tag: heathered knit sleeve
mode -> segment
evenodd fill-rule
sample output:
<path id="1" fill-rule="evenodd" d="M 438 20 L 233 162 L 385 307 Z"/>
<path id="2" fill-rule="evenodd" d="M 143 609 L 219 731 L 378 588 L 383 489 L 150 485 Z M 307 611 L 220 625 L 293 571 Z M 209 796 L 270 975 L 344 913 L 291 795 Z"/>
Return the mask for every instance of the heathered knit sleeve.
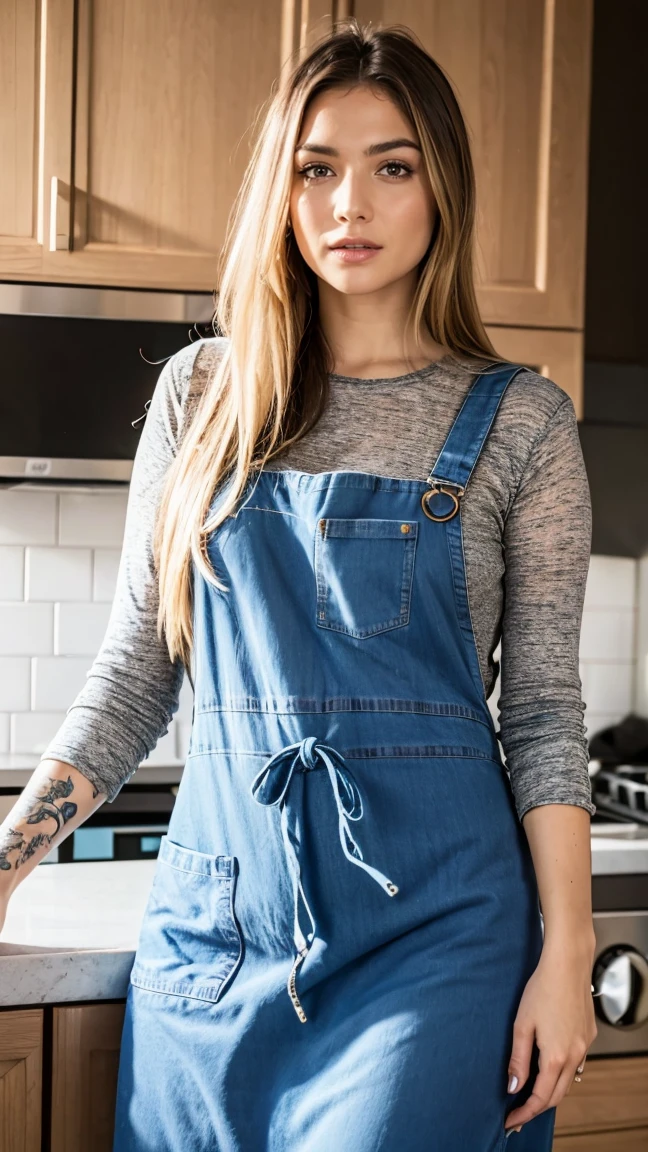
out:
<path id="1" fill-rule="evenodd" d="M 139 440 L 130 481 L 124 535 L 114 597 L 104 639 L 82 687 L 40 760 L 53 758 L 73 765 L 111 802 L 166 731 L 178 707 L 184 669 L 180 661 L 171 663 L 165 641 L 157 637 L 158 587 L 152 548 L 154 520 L 167 470 L 175 455 L 186 407 L 185 402 L 197 356 L 206 341 L 197 340 L 169 358 L 157 380 Z"/>
<path id="2" fill-rule="evenodd" d="M 589 760 L 579 666 L 580 628 L 591 544 L 591 500 L 573 403 L 567 395 L 560 403 L 538 437 L 513 498 L 505 524 L 505 597 L 502 627 L 501 691 L 499 702 L 500 736 L 519 818 L 536 805 L 563 803 L 578 805 L 594 815 L 588 766 Z"/>

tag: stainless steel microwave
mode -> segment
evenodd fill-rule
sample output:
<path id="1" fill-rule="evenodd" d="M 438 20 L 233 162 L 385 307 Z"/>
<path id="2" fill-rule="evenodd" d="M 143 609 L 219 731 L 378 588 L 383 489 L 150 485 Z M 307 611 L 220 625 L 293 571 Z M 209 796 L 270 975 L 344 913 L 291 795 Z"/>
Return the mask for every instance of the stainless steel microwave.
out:
<path id="1" fill-rule="evenodd" d="M 209 293 L 190 294 L 165 291 L 0 282 L 0 487 L 13 487 L 23 482 L 128 482 L 146 408 L 166 359 L 197 338 L 219 334 L 212 325 L 215 298 Z"/>

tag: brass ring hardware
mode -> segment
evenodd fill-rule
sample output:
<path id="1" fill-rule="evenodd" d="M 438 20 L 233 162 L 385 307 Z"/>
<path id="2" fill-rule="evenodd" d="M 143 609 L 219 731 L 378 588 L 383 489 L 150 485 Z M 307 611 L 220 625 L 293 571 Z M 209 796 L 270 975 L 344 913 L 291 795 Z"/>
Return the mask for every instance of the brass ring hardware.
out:
<path id="1" fill-rule="evenodd" d="M 454 517 L 459 509 L 459 497 L 463 495 L 464 489 L 457 486 L 457 492 L 451 491 L 445 484 L 436 482 L 428 491 L 424 492 L 421 498 L 421 505 L 426 516 L 434 521 L 443 522 L 448 520 Z M 429 508 L 429 503 L 430 498 L 438 493 L 442 493 L 449 496 L 453 501 L 454 505 L 450 512 L 443 516 L 437 516 Z"/>

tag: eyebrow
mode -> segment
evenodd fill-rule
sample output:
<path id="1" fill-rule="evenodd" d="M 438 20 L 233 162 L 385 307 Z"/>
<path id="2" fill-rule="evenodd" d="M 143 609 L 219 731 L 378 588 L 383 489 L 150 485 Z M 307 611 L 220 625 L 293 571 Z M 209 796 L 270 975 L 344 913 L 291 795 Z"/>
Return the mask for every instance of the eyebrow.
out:
<path id="1" fill-rule="evenodd" d="M 375 155 L 400 148 L 407 147 L 415 149 L 421 153 L 421 147 L 412 140 L 403 137 L 371 145 L 367 148 L 363 150 L 363 154 L 369 156 Z M 295 153 L 302 151 L 309 151 L 318 154 L 337 157 L 340 151 L 332 147 L 311 142 L 307 142 L 299 145 L 295 149 Z"/>

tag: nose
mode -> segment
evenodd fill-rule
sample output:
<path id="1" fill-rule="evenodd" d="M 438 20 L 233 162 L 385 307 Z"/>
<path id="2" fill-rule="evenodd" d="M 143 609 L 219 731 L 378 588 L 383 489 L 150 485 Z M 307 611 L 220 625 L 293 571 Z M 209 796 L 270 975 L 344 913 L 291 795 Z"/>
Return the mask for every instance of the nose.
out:
<path id="1" fill-rule="evenodd" d="M 269 807 L 278 806 L 280 811 L 282 836 L 287 864 L 293 880 L 294 906 L 294 940 L 297 951 L 289 977 L 287 987 L 294 1008 L 300 1020 L 305 1023 L 307 1019 L 296 990 L 296 973 L 311 947 L 316 931 L 314 916 L 306 898 L 301 879 L 300 863 L 295 846 L 296 836 L 291 833 L 287 803 L 291 782 L 296 771 L 308 772 L 323 767 L 327 771 L 337 809 L 339 836 L 343 852 L 349 861 L 366 871 L 391 897 L 398 893 L 398 887 L 381 872 L 364 861 L 361 850 L 351 832 L 349 821 L 359 821 L 363 815 L 362 799 L 356 781 L 339 751 L 332 746 L 321 743 L 312 735 L 285 747 L 268 759 L 252 782 L 251 791 L 256 802 Z M 310 923 L 310 930 L 304 935 L 299 918 L 300 900 L 306 910 Z"/>

